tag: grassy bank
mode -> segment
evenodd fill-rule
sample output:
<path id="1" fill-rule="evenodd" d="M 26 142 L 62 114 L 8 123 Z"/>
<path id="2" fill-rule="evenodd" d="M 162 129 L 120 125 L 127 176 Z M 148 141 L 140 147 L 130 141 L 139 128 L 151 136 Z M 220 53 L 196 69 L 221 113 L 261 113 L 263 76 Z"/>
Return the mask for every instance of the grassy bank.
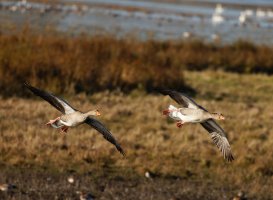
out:
<path id="1" fill-rule="evenodd" d="M 16 97 L 1 100 L 0 127 L 0 164 L 1 168 L 13 168 L 13 172 L 3 173 L 7 180 L 24 180 L 24 175 L 7 177 L 7 174 L 17 173 L 16 169 L 22 168 L 55 173 L 65 173 L 88 174 L 77 187 L 90 188 L 102 180 L 108 188 L 101 194 L 97 194 L 103 199 L 107 193 L 113 198 L 126 195 L 126 191 L 117 186 L 127 182 L 132 199 L 139 199 L 139 194 L 152 198 L 169 199 L 229 199 L 239 191 L 245 191 L 251 199 L 270 199 L 273 192 L 272 184 L 273 170 L 273 155 L 272 151 L 273 139 L 272 131 L 273 127 L 272 122 L 273 104 L 272 106 L 273 78 L 265 75 L 241 75 L 222 72 L 205 71 L 201 72 L 192 72 L 184 71 L 185 83 L 192 86 L 197 92 L 196 100 L 210 111 L 221 112 L 226 116 L 227 120 L 219 123 L 227 132 L 235 158 L 234 163 L 226 163 L 206 132 L 200 125 L 185 125 L 182 129 L 178 129 L 173 121 L 165 119 L 160 112 L 170 104 L 175 104 L 170 98 L 157 95 L 149 95 L 135 90 L 132 94 L 102 92 L 91 95 L 80 94 L 66 98 L 72 105 L 83 110 L 99 108 L 102 114 L 100 118 L 111 130 L 126 151 L 128 157 L 124 158 L 95 131 L 83 125 L 76 129 L 70 129 L 67 135 L 61 135 L 55 130 L 42 126 L 45 122 L 60 115 L 54 108 L 39 99 L 24 99 Z M 47 181 L 33 175 L 33 182 L 35 188 L 35 182 L 50 187 Z M 143 176 L 148 171 L 155 177 L 145 181 Z M 63 185 L 63 180 L 58 179 L 57 183 Z"/>
<path id="2" fill-rule="evenodd" d="M 124 39 L 120 40 L 109 37 L 95 37 L 79 36 L 74 38 L 49 35 L 32 35 L 27 31 L 20 34 L 10 36 L 4 35 L 0 35 L 0 86 L 1 94 L 7 96 L 18 95 L 22 95 L 21 88 L 21 82 L 26 80 L 41 87 L 46 87 L 55 92 L 60 93 L 75 93 L 84 92 L 91 93 L 95 91 L 110 90 L 119 88 L 124 91 L 130 91 L 136 88 L 140 88 L 150 91 L 154 88 L 163 86 L 171 88 L 181 88 L 185 87 L 183 75 L 183 70 L 203 70 L 208 69 L 217 70 L 217 69 L 239 73 L 259 73 L 273 74 L 273 48 L 264 46 L 256 46 L 250 43 L 239 41 L 229 45 L 221 46 L 213 44 L 206 44 L 199 41 L 185 42 L 181 41 L 167 42 L 150 41 L 140 42 L 133 39 Z"/>

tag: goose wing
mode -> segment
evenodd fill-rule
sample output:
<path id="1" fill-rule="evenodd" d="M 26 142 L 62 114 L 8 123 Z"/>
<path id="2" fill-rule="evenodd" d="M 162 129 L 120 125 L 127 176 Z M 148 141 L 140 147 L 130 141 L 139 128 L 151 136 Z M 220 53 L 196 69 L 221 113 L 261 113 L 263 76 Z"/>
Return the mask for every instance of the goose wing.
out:
<path id="1" fill-rule="evenodd" d="M 185 107 L 190 108 L 196 109 L 200 109 L 200 108 L 205 110 L 205 109 L 196 103 L 196 102 L 186 95 L 182 93 L 176 91 L 168 90 L 161 90 L 160 92 L 165 95 L 168 95 L 179 104 Z"/>
<path id="2" fill-rule="evenodd" d="M 53 106 L 58 110 L 64 114 L 69 114 L 74 112 L 78 110 L 75 109 L 70 105 L 64 99 L 54 96 L 54 95 L 47 92 L 39 89 L 32 86 L 27 83 L 24 83 L 25 86 L 32 92 L 36 95 L 42 98 L 52 105 Z"/>
<path id="3" fill-rule="evenodd" d="M 210 119 L 200 124 L 210 133 L 212 139 L 215 144 L 220 150 L 224 157 L 227 161 L 231 162 L 234 158 L 232 154 L 230 145 L 227 139 L 225 132 L 213 119 Z"/>
<path id="4" fill-rule="evenodd" d="M 85 122 L 86 123 L 95 129 L 102 134 L 104 138 L 114 145 L 115 145 L 116 149 L 123 155 L 125 156 L 125 153 L 122 148 L 118 143 L 114 137 L 111 133 L 102 123 L 95 119 L 90 117 L 88 117 Z"/>

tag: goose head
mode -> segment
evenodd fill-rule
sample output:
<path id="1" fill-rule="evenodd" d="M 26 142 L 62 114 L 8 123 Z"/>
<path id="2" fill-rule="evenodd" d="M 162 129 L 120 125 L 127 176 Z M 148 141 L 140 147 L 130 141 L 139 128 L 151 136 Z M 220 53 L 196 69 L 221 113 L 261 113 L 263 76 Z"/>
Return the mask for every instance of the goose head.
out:
<path id="1" fill-rule="evenodd" d="M 101 115 L 99 111 L 100 110 L 95 109 L 97 110 L 92 110 L 87 112 L 86 115 L 89 116 L 100 116 Z"/>
<path id="2" fill-rule="evenodd" d="M 225 120 L 225 117 L 220 113 L 211 113 L 211 117 L 216 120 Z"/>

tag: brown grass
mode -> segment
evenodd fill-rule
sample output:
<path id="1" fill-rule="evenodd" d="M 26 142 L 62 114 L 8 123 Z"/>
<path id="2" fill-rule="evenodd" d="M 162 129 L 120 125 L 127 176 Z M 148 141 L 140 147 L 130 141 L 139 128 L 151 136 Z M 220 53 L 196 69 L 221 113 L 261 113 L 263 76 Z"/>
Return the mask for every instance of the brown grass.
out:
<path id="1" fill-rule="evenodd" d="M 142 88 L 148 90 L 164 85 L 168 87 L 184 87 L 182 70 L 169 65 L 169 61 L 164 57 L 164 45 L 160 46 L 156 45 L 152 42 L 145 45 L 133 41 L 126 41 L 105 37 L 99 37 L 91 38 L 87 37 L 69 38 L 65 38 L 53 36 L 31 36 L 27 33 L 17 36 L 0 36 L 0 70 L 1 90 L 2 94 L 11 95 L 16 93 L 20 95 L 21 83 L 25 80 L 41 86 L 49 86 L 51 90 L 57 92 L 76 93 L 84 91 L 88 93 L 96 91 L 118 89 L 128 91 L 137 88 Z M 156 50 L 158 55 L 152 55 Z"/>
<path id="2" fill-rule="evenodd" d="M 107 125 L 126 151 L 127 155 L 125 159 L 95 131 L 84 125 L 70 130 L 67 135 L 61 135 L 55 130 L 42 126 L 46 121 L 60 115 L 57 111 L 40 99 L 33 100 L 17 98 L 1 99 L 0 148 L 0 166 L 9 166 L 15 168 L 34 168 L 64 172 L 71 170 L 81 173 L 87 172 L 106 173 L 118 173 L 125 179 L 133 174 L 142 177 L 147 170 L 164 180 L 169 180 L 168 177 L 177 177 L 188 182 L 199 181 L 202 188 L 207 188 L 211 185 L 229 190 L 238 191 L 243 190 L 254 199 L 270 199 L 273 190 L 272 186 L 273 170 L 273 154 L 272 115 L 273 111 L 272 96 L 273 88 L 272 84 L 273 78 L 265 75 L 242 75 L 219 72 L 185 72 L 185 82 L 197 90 L 196 100 L 211 111 L 221 112 L 227 117 L 226 121 L 220 123 L 227 132 L 236 160 L 232 163 L 226 163 L 206 132 L 200 125 L 186 125 L 182 129 L 178 129 L 173 121 L 167 119 L 161 115 L 161 111 L 170 104 L 175 104 L 170 98 L 157 95 L 148 95 L 137 90 L 128 95 L 117 92 L 113 93 L 103 92 L 87 96 L 83 93 L 66 99 L 74 106 L 83 110 L 99 108 L 103 114 L 99 119 Z M 226 193 L 219 188 L 219 197 Z M 226 197 L 231 198 L 232 194 L 228 193 Z M 175 190 L 179 191 L 179 184 Z"/>
<path id="3" fill-rule="evenodd" d="M 169 42 L 148 41 L 144 42 L 140 42 L 132 38 L 119 40 L 111 37 L 99 37 L 79 36 L 74 38 L 51 34 L 47 34 L 39 35 L 31 34 L 30 30 L 27 29 L 20 34 L 10 35 L 0 35 L 0 86 L 1 94 L 6 96 L 23 95 L 21 91 L 21 83 L 26 80 L 42 87 L 47 87 L 52 91 L 58 93 L 70 93 L 70 94 L 82 92 L 91 93 L 96 91 L 120 89 L 123 91 L 130 91 L 136 88 L 140 88 L 150 91 L 157 87 L 183 88 L 185 85 L 183 78 L 183 70 L 194 70 L 217 69 L 241 73 L 255 73 L 259 72 L 273 74 L 273 52 L 272 47 L 262 46 L 256 46 L 248 42 L 239 41 L 229 45 L 220 46 L 213 44 L 208 44 L 198 41 L 185 42 L 181 41 Z"/>

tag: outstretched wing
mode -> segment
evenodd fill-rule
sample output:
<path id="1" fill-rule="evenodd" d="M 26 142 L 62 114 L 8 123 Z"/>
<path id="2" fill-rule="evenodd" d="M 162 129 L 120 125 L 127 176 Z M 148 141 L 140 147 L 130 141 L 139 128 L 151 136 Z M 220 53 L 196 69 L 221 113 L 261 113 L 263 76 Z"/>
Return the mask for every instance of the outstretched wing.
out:
<path id="1" fill-rule="evenodd" d="M 165 95 L 168 95 L 179 104 L 185 107 L 189 108 L 193 108 L 195 109 L 200 108 L 204 109 L 193 100 L 191 98 L 184 94 L 176 91 L 168 90 L 161 90 L 160 92 Z"/>
<path id="2" fill-rule="evenodd" d="M 210 133 L 213 141 L 220 150 L 227 161 L 231 162 L 234 158 L 232 154 L 230 145 L 225 134 L 225 131 L 212 119 L 210 119 L 200 124 Z M 176 91 L 168 90 L 162 90 L 161 93 L 165 95 L 168 95 L 173 99 L 179 104 L 185 107 L 189 108 L 198 109 L 202 109 L 206 111 L 208 111 L 206 109 L 196 103 L 196 102 L 186 95 L 182 93 Z"/>
<path id="3" fill-rule="evenodd" d="M 210 119 L 200 124 L 209 132 L 211 136 L 213 141 L 220 150 L 227 161 L 231 162 L 234 158 L 232 154 L 230 145 L 225 134 L 225 131 L 212 119 Z"/>
<path id="4" fill-rule="evenodd" d="M 106 128 L 102 123 L 95 119 L 90 117 L 88 117 L 85 122 L 86 123 L 95 129 L 102 134 L 104 138 L 114 145 L 115 145 L 116 149 L 123 155 L 125 156 L 125 153 L 122 148 L 118 143 L 114 137 L 108 129 L 106 129 Z"/>
<path id="5" fill-rule="evenodd" d="M 25 86 L 32 92 L 36 95 L 44 99 L 45 100 L 53 106 L 58 110 L 64 114 L 68 114 L 72 113 L 76 111 L 76 109 L 75 109 L 64 100 L 61 98 L 54 96 L 54 95 L 47 92 L 39 89 L 32 86 L 27 83 L 24 83 Z"/>

